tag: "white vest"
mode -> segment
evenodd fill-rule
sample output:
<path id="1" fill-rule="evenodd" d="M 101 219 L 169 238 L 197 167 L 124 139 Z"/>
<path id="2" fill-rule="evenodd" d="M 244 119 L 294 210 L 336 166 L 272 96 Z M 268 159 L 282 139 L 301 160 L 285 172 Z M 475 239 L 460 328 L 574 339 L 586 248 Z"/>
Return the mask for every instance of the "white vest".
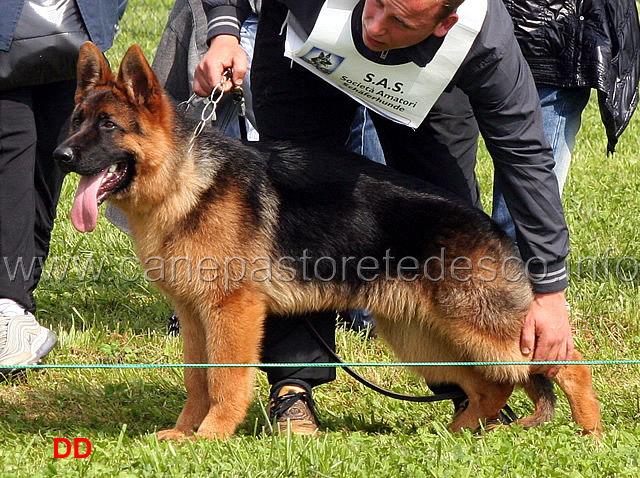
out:
<path id="1" fill-rule="evenodd" d="M 327 0 L 322 8 L 311 33 L 306 40 L 295 18 L 290 15 L 287 22 L 287 33 L 285 47 L 285 55 L 367 107 L 396 122 L 415 128 L 419 126 L 449 83 L 464 60 L 481 28 L 487 12 L 487 0 L 466 0 L 458 9 L 459 20 L 446 35 L 442 44 L 432 59 L 424 68 L 412 62 L 399 65 L 382 65 L 369 60 L 358 53 L 353 41 L 351 29 L 351 15 L 359 0 Z"/>

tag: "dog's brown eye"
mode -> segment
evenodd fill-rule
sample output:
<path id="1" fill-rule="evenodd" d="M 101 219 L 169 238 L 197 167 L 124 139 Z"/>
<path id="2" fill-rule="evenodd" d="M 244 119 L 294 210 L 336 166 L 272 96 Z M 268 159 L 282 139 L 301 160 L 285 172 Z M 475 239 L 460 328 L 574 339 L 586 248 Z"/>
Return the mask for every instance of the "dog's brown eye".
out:
<path id="1" fill-rule="evenodd" d="M 117 125 L 113 122 L 108 120 L 103 123 L 103 127 L 107 128 L 108 129 L 113 129 L 117 127 Z"/>

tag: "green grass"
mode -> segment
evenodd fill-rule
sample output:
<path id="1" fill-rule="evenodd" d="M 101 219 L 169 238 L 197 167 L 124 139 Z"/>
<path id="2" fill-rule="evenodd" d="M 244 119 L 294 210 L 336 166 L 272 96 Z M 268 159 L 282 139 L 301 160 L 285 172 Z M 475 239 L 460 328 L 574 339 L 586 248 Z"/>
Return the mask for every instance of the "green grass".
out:
<path id="1" fill-rule="evenodd" d="M 113 47 L 107 55 L 111 61 L 112 65 L 117 67 L 127 48 L 135 43 L 139 44 L 150 62 L 154 57 L 161 34 L 169 16 L 170 9 L 174 2 L 170 0 L 129 0 L 129 4 L 120 23 L 120 33 L 115 42 Z"/>
<path id="2" fill-rule="evenodd" d="M 516 426 L 485 434 L 451 434 L 445 429 L 452 415 L 449 403 L 418 404 L 395 401 L 370 392 L 339 371 L 337 380 L 316 389 L 315 396 L 323 429 L 319 438 L 267 437 L 262 434 L 263 408 L 269 388 L 262 373 L 258 375 L 254 404 L 237 435 L 223 442 L 171 443 L 157 441 L 153 432 L 173 425 L 185 399 L 181 370 L 167 369 L 119 370 L 55 370 L 29 371 L 27 379 L 0 385 L 0 477 L 52 476 L 127 477 L 131 476 L 326 477 L 390 476 L 397 477 L 597 477 L 640 476 L 640 368 L 636 366 L 595 366 L 593 382 L 602 402 L 605 436 L 599 443 L 577 435 L 565 398 L 560 396 L 556 420 L 538 429 L 526 431 Z M 640 359 L 639 304 L 640 271 L 634 274 L 633 261 L 640 259 L 637 212 L 640 208 L 640 138 L 638 119 L 633 120 L 614 156 L 606 157 L 604 131 L 593 99 L 586 112 L 563 200 L 571 233 L 573 264 L 584 264 L 579 274 L 574 266 L 569 292 L 576 343 L 589 359 Z M 130 240 L 102 218 L 94 234 L 79 234 L 67 219 L 78 178 L 69 177 L 65 183 L 51 249 L 51 258 L 37 294 L 40 321 L 58 332 L 60 341 L 46 363 L 73 364 L 105 363 L 109 364 L 181 362 L 181 341 L 166 335 L 165 326 L 172 307 L 139 276 Z M 393 361 L 381 340 L 364 341 L 352 331 L 338 331 L 339 354 L 348 361 Z M 375 381 L 404 393 L 427 393 L 423 384 L 401 368 L 365 368 L 360 372 Z M 130 32 L 145 14 L 165 18 L 166 10 L 148 3 L 132 2 L 116 47 L 108 56 L 115 64 L 132 41 Z M 85 459 L 53 459 L 53 440 L 57 437 L 86 437 L 92 442 L 92 455 Z M 135 33 L 135 42 L 148 41 L 145 52 L 152 53 L 163 20 L 156 19 L 146 34 Z M 492 168 L 483 149 L 479 169 L 483 191 L 490 191 Z M 509 403 L 522 415 L 531 411 L 531 405 L 519 391 Z M 70 257 L 77 261 L 64 271 Z"/>

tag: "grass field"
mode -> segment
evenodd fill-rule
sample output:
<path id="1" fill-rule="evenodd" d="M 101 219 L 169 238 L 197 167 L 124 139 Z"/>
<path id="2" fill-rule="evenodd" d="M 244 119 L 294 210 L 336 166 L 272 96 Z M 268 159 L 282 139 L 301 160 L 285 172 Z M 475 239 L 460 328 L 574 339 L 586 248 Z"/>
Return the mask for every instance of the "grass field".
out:
<path id="1" fill-rule="evenodd" d="M 0 385 L 0 477 L 80 476 L 95 477 L 173 476 L 280 477 L 361 477 L 378 476 L 409 477 L 638 477 L 640 471 L 640 367 L 636 365 L 603 365 L 593 367 L 595 386 L 602 403 L 605 435 L 599 443 L 577 435 L 565 398 L 560 394 L 556 420 L 538 429 L 525 431 L 516 425 L 487 434 L 451 434 L 445 429 L 451 418 L 451 404 L 415 404 L 390 400 L 364 388 L 340 371 L 336 381 L 318 388 L 315 394 L 323 430 L 318 438 L 267 437 L 261 432 L 268 386 L 260 373 L 253 407 L 237 435 L 226 441 L 174 443 L 158 442 L 153 432 L 173 425 L 185 399 L 181 369 L 105 370 L 86 369 L 29 371 L 27 379 Z M 640 197 L 640 124 L 634 119 L 613 156 L 606 157 L 605 136 L 594 98 L 586 111 L 563 201 L 571 233 L 571 283 L 568 293 L 577 347 L 591 360 L 640 359 L 640 272 L 639 207 Z M 68 216 L 78 178 L 66 178 L 46 273 L 38 291 L 39 321 L 59 333 L 59 344 L 46 361 L 50 364 L 74 364 L 181 363 L 181 341 L 166 334 L 166 319 L 172 307 L 141 278 L 130 240 L 103 219 L 93 234 L 81 235 L 71 226 Z M 126 46 L 143 38 L 151 55 L 165 11 L 150 0 L 145 6 L 132 0 L 118 44 L 108 56 L 117 64 Z M 339 354 L 347 361 L 384 362 L 393 360 L 380 339 L 364 340 L 352 331 L 338 331 Z M 428 390 L 405 370 L 394 368 L 361 368 L 362 374 L 396 391 L 419 394 Z M 54 458 L 54 438 L 89 438 L 93 451 L 88 459 Z M 483 191 L 490 191 L 491 163 L 483 149 L 479 169 Z M 148 11 L 159 16 L 147 33 L 130 34 Z M 509 403 L 522 416 L 532 410 L 523 393 L 517 392 Z"/>

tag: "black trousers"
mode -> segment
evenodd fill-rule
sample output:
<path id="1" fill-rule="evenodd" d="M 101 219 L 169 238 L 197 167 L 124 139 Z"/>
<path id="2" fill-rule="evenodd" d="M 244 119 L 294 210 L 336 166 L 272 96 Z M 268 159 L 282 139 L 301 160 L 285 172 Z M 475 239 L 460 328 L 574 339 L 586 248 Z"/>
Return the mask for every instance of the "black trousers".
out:
<path id="1" fill-rule="evenodd" d="M 357 104 L 346 95 L 284 56 L 284 36 L 280 33 L 287 11 L 279 2 L 263 2 L 252 66 L 252 83 L 253 105 L 261 140 L 284 139 L 310 146 L 320 146 L 326 148 L 344 148 Z M 476 161 L 478 130 L 468 99 L 459 89 L 454 89 L 441 95 L 426 119 L 416 130 L 397 124 L 378 115 L 372 115 L 389 166 L 437 185 L 457 195 L 471 204 L 480 207 L 479 190 L 474 170 Z M 268 317 L 262 357 L 264 362 L 334 362 L 309 334 L 305 322 L 296 318 Z M 331 368 L 293 368 L 279 369 L 267 368 L 270 383 L 286 379 L 299 379 L 314 385 L 333 380 L 336 371 Z M 329 312 L 322 314 L 313 314 L 312 322 L 328 344 L 334 345 L 335 312 Z"/>
<path id="2" fill-rule="evenodd" d="M 64 176 L 57 167 L 52 156 L 53 151 L 68 131 L 69 124 L 68 120 L 73 109 L 76 81 L 72 80 L 10 90 L 0 92 L 0 298 L 11 298 L 32 312 L 36 311 L 33 293 L 41 275 L 43 265 L 48 253 L 51 233 L 56 215 L 56 209 Z"/>

